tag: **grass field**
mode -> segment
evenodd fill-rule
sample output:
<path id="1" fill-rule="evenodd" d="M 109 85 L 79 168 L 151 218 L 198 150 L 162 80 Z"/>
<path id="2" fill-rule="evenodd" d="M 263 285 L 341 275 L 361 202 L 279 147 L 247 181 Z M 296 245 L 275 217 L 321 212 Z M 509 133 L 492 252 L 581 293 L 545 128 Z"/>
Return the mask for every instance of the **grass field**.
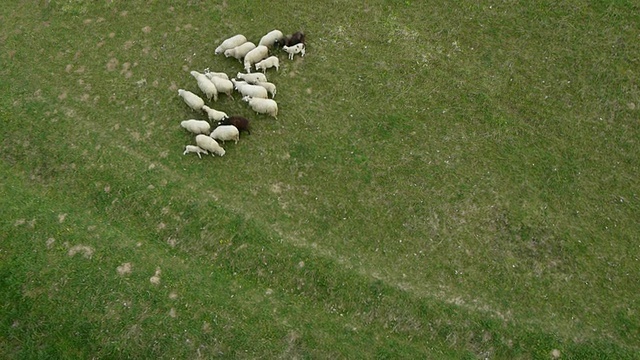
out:
<path id="1" fill-rule="evenodd" d="M 630 1 L 491 2 L 375 1 L 284 2 L 226 1 L 14 1 L 0 7 L 0 295 L 0 358 L 221 358 L 640 359 L 640 5 Z M 288 34 L 302 29 L 307 35 L 307 56 L 290 61 L 280 52 L 281 69 L 266 74 L 278 87 L 279 119 L 253 114 L 245 103 L 222 96 L 213 108 L 252 118 L 253 130 L 237 144 L 227 143 L 225 157 L 182 156 L 182 149 L 194 139 L 178 126 L 181 119 L 205 118 L 188 109 L 177 95 L 178 87 L 199 92 L 189 71 L 208 68 L 233 75 L 243 69 L 237 61 L 212 54 L 224 38 L 241 32 L 254 42 L 275 27 Z"/>

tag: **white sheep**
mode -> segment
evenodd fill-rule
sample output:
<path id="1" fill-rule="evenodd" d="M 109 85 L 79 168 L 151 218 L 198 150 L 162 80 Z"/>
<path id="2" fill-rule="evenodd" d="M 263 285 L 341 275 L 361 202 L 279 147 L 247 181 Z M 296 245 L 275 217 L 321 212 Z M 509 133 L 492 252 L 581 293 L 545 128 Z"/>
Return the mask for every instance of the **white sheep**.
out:
<path id="1" fill-rule="evenodd" d="M 231 80 L 234 85 L 236 90 L 237 90 L 244 96 L 248 96 L 267 99 L 268 95 L 266 88 L 262 87 L 262 86 L 250 84 L 244 81 L 238 81 L 234 79 Z"/>
<path id="2" fill-rule="evenodd" d="M 253 98 L 249 96 L 244 96 L 242 100 L 248 102 L 250 106 L 256 113 L 260 113 L 267 114 L 277 119 L 277 114 L 278 110 L 277 103 L 271 99 Z"/>
<path id="3" fill-rule="evenodd" d="M 208 151 L 203 149 L 198 146 L 192 145 L 186 145 L 185 148 L 185 152 L 184 150 L 183 155 L 185 155 L 188 153 L 196 153 L 200 159 L 201 157 L 202 159 L 201 154 L 203 154 L 208 155 Z"/>
<path id="4" fill-rule="evenodd" d="M 303 58 L 306 52 L 304 43 L 298 43 L 298 44 L 291 46 L 283 46 L 283 50 L 289 54 L 288 56 L 290 60 L 293 60 L 295 54 L 296 54 L 300 53 Z"/>
<path id="5" fill-rule="evenodd" d="M 242 60 L 248 52 L 256 48 L 255 44 L 251 42 L 246 42 L 242 44 L 231 49 L 226 50 L 224 53 L 225 57 L 233 57 L 240 61 L 242 61 Z"/>
<path id="6" fill-rule="evenodd" d="M 274 56 L 271 56 L 255 64 L 256 70 L 258 70 L 262 69 L 264 74 L 265 71 L 266 73 L 266 69 L 273 67 L 275 67 L 278 72 L 279 70 L 279 61 L 278 57 Z"/>
<path id="7" fill-rule="evenodd" d="M 248 74 L 238 72 L 236 77 L 245 81 L 250 84 L 256 84 L 259 82 L 266 82 L 267 80 L 266 76 L 265 74 L 255 73 L 246 73 Z"/>
<path id="8" fill-rule="evenodd" d="M 209 101 L 213 98 L 215 102 L 217 101 L 218 93 L 215 85 L 211 81 L 208 77 L 203 74 L 196 71 L 191 71 L 190 73 L 197 81 L 198 86 L 200 89 L 206 96 Z"/>
<path id="9" fill-rule="evenodd" d="M 245 36 L 240 34 L 233 36 L 223 41 L 215 50 L 215 54 L 217 55 L 223 53 L 226 49 L 231 49 L 246 42 L 247 42 L 247 40 Z"/>
<path id="10" fill-rule="evenodd" d="M 213 73 L 210 73 L 212 72 L 208 73 L 205 73 L 205 76 L 207 76 L 211 82 L 215 85 L 216 88 L 218 93 L 224 93 L 228 95 L 229 97 L 233 98 L 232 93 L 234 89 L 234 85 L 233 84 L 230 80 L 220 77 L 213 75 L 208 75 Z"/>
<path id="11" fill-rule="evenodd" d="M 218 155 L 219 156 L 224 156 L 225 151 L 214 139 L 206 135 L 200 134 L 195 137 L 197 145 L 201 148 L 210 152 L 212 156 Z"/>
<path id="12" fill-rule="evenodd" d="M 233 140 L 236 144 L 239 140 L 239 130 L 235 126 L 231 125 L 220 125 L 211 132 L 210 137 L 216 140 L 224 142 L 229 140 Z"/>
<path id="13" fill-rule="evenodd" d="M 270 93 L 272 98 L 274 98 L 276 94 L 276 85 L 270 82 L 258 82 L 256 85 L 263 87 Z"/>
<path id="14" fill-rule="evenodd" d="M 204 71 L 205 76 L 207 76 L 210 80 L 212 76 L 213 77 L 217 77 L 229 80 L 229 78 L 227 74 L 222 72 L 213 72 L 208 69 L 210 68 L 206 68 Z"/>
<path id="15" fill-rule="evenodd" d="M 262 37 L 259 43 L 259 45 L 263 45 L 269 47 L 273 46 L 275 43 L 279 43 L 283 41 L 284 39 L 283 33 L 279 30 L 276 29 L 271 31 Z"/>
<path id="16" fill-rule="evenodd" d="M 181 127 L 187 130 L 192 133 L 197 134 L 210 134 L 210 124 L 206 121 L 202 120 L 190 119 L 188 120 L 181 121 Z"/>
<path id="17" fill-rule="evenodd" d="M 205 105 L 203 107 L 202 105 L 202 110 L 207 113 L 208 117 L 211 121 L 219 121 L 224 119 L 228 117 L 228 115 L 224 112 L 213 109 Z"/>
<path id="18" fill-rule="evenodd" d="M 195 94 L 187 90 L 181 89 L 179 89 L 178 92 L 179 96 L 181 96 L 186 104 L 191 108 L 196 111 L 200 111 L 202 107 L 203 105 L 204 107 L 204 100 Z"/>
<path id="19" fill-rule="evenodd" d="M 244 66 L 247 73 L 250 73 L 251 67 L 253 64 L 267 57 L 268 55 L 268 47 L 264 45 L 258 45 L 257 47 L 246 54 L 244 58 Z"/>

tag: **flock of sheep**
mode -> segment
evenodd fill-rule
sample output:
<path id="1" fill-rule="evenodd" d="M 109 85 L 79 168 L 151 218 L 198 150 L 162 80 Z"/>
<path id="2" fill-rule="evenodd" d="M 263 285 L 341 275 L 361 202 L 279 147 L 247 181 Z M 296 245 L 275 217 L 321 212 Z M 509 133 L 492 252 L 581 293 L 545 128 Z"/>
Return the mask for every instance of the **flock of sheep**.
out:
<path id="1" fill-rule="evenodd" d="M 266 80 L 266 69 L 273 68 L 279 71 L 279 60 L 277 56 L 269 56 L 270 49 L 281 46 L 292 61 L 295 54 L 305 55 L 305 36 L 300 31 L 285 37 L 281 31 L 273 30 L 262 37 L 258 45 L 248 41 L 244 35 L 235 35 L 223 41 L 215 50 L 216 55 L 223 54 L 227 57 L 232 57 L 244 63 L 245 73 L 238 72 L 235 78 L 230 79 L 226 73 L 214 72 L 205 69 L 204 74 L 194 70 L 190 72 L 196 81 L 199 89 L 208 101 L 217 101 L 219 94 L 223 93 L 232 98 L 234 90 L 241 94 L 243 99 L 256 113 L 269 115 L 277 119 L 278 106 L 274 98 L 276 94 L 276 86 Z M 236 144 L 239 140 L 241 130 L 250 133 L 249 120 L 240 116 L 228 116 L 225 112 L 214 109 L 206 105 L 204 99 L 191 91 L 179 89 L 178 94 L 191 109 L 198 112 L 204 112 L 210 121 L 193 119 L 181 121 L 181 127 L 194 134 L 196 145 L 186 145 L 185 149 L 183 154 L 195 153 L 201 158 L 202 154 L 224 156 L 226 150 L 218 143 L 233 140 Z M 263 72 L 251 73 L 252 67 Z"/>

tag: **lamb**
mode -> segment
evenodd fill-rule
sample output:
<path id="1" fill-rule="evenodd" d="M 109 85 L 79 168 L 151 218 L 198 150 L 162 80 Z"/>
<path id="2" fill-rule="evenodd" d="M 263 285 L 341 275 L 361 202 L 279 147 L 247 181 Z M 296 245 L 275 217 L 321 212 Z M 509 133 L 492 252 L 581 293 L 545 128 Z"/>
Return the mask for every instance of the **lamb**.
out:
<path id="1" fill-rule="evenodd" d="M 221 125 L 216 127 L 210 135 L 211 138 L 220 141 L 224 142 L 228 140 L 233 140 L 236 144 L 239 140 L 239 130 L 233 125 Z"/>
<path id="2" fill-rule="evenodd" d="M 198 146 L 203 149 L 210 152 L 212 156 L 218 155 L 219 156 L 224 156 L 225 150 L 213 139 L 209 136 L 201 134 L 198 134 L 195 139 Z"/>
<path id="3" fill-rule="evenodd" d="M 185 120 L 180 123 L 181 127 L 187 130 L 192 133 L 197 134 L 210 134 L 210 125 L 207 121 L 201 120 L 191 119 L 189 120 Z"/>
<path id="4" fill-rule="evenodd" d="M 256 113 L 260 113 L 267 114 L 277 119 L 277 114 L 278 110 L 277 103 L 271 99 L 253 98 L 249 96 L 244 96 L 242 100 L 248 102 L 251 107 Z"/>
<path id="5" fill-rule="evenodd" d="M 266 69 L 273 67 L 275 67 L 278 72 L 279 70 L 279 61 L 278 57 L 274 56 L 271 56 L 255 64 L 256 70 L 258 70 L 262 69 L 264 74 L 265 71 L 266 73 Z"/>
<path id="6" fill-rule="evenodd" d="M 248 52 L 256 48 L 255 44 L 251 42 L 245 42 L 245 43 L 235 47 L 231 49 L 226 50 L 224 53 L 225 57 L 233 57 L 240 61 L 243 59 Z"/>
<path id="7" fill-rule="evenodd" d="M 281 43 L 284 38 L 283 34 L 281 31 L 277 30 L 272 30 L 261 38 L 259 45 L 263 45 L 268 47 L 272 46 L 276 43 Z"/>
<path id="8" fill-rule="evenodd" d="M 274 98 L 276 94 L 276 85 L 270 82 L 258 82 L 256 85 L 264 87 L 271 95 L 272 98 Z"/>
<path id="9" fill-rule="evenodd" d="M 208 151 L 203 149 L 198 146 L 192 145 L 186 145 L 185 148 L 185 152 L 184 150 L 183 155 L 185 155 L 188 153 L 196 153 L 200 159 L 202 158 L 201 155 L 202 154 L 208 155 Z"/>
<path id="10" fill-rule="evenodd" d="M 202 110 L 206 112 L 208 116 L 209 119 L 213 121 L 219 121 L 224 119 L 228 117 L 226 113 L 211 108 L 205 105 L 203 107 L 202 105 Z"/>
<path id="11" fill-rule="evenodd" d="M 218 125 L 232 125 L 236 127 L 239 131 L 239 132 L 246 131 L 249 135 L 250 133 L 250 129 L 249 120 L 243 117 L 239 116 L 231 116 L 218 122 Z"/>
<path id="12" fill-rule="evenodd" d="M 305 52 L 305 47 L 304 43 L 299 43 L 297 44 L 292 46 L 288 46 L 284 45 L 283 50 L 289 54 L 288 58 L 293 61 L 294 55 L 300 53 L 304 58 Z"/>
<path id="13" fill-rule="evenodd" d="M 213 72 L 209 71 L 209 67 L 204 70 L 205 77 L 206 75 L 210 80 L 212 76 L 213 77 L 217 77 L 229 80 L 229 78 L 227 74 L 222 72 Z"/>
<path id="14" fill-rule="evenodd" d="M 264 45 L 258 45 L 257 47 L 246 54 L 244 58 L 244 66 L 247 73 L 250 73 L 251 67 L 253 64 L 267 57 L 268 55 L 268 47 Z"/>
<path id="15" fill-rule="evenodd" d="M 216 87 L 207 76 L 196 71 L 191 71 L 190 73 L 197 81 L 198 86 L 203 93 L 204 93 L 209 101 L 213 98 L 217 102 L 218 93 Z"/>
<path id="16" fill-rule="evenodd" d="M 250 84 L 256 84 L 259 82 L 266 82 L 267 80 L 266 76 L 265 74 L 255 73 L 248 73 L 246 74 L 238 72 L 236 77 L 245 81 Z"/>
<path id="17" fill-rule="evenodd" d="M 205 73 L 205 76 L 207 76 L 215 86 L 219 94 L 220 93 L 224 93 L 226 94 L 233 99 L 232 93 L 234 89 L 234 85 L 233 84 L 230 80 L 220 77 L 213 75 L 208 75 L 213 73 L 209 72 L 209 73 Z"/>
<path id="18" fill-rule="evenodd" d="M 200 111 L 204 105 L 204 100 L 195 94 L 187 90 L 181 89 L 179 89 L 178 92 L 179 96 L 181 96 L 186 104 L 191 108 L 196 111 Z"/>
<path id="19" fill-rule="evenodd" d="M 296 32 L 296 33 L 286 37 L 283 45 L 290 47 L 297 44 L 301 43 L 305 44 L 305 37 L 304 33 L 300 32 Z"/>
<path id="20" fill-rule="evenodd" d="M 244 96 L 248 96 L 267 99 L 268 95 L 267 91 L 265 88 L 258 85 L 253 85 L 243 81 L 238 81 L 232 78 L 232 83 L 234 84 L 236 89 Z"/>
<path id="21" fill-rule="evenodd" d="M 217 55 L 223 53 L 226 49 L 231 49 L 246 42 L 247 42 L 247 40 L 245 36 L 240 34 L 233 36 L 223 41 L 215 50 L 215 54 Z"/>

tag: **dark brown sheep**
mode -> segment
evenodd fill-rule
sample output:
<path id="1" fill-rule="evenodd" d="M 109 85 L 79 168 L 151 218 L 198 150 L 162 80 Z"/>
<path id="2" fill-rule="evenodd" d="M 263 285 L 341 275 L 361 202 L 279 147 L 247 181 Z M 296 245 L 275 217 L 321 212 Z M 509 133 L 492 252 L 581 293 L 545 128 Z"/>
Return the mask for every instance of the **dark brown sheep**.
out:
<path id="1" fill-rule="evenodd" d="M 232 125 L 236 127 L 239 131 L 239 132 L 246 131 L 249 135 L 250 133 L 250 124 L 249 120 L 243 117 L 239 116 L 231 116 L 218 122 L 218 125 Z"/>
<path id="2" fill-rule="evenodd" d="M 285 45 L 289 47 L 299 43 L 305 43 L 305 34 L 301 32 L 297 32 L 293 34 L 285 37 L 284 43 L 281 45 Z"/>

